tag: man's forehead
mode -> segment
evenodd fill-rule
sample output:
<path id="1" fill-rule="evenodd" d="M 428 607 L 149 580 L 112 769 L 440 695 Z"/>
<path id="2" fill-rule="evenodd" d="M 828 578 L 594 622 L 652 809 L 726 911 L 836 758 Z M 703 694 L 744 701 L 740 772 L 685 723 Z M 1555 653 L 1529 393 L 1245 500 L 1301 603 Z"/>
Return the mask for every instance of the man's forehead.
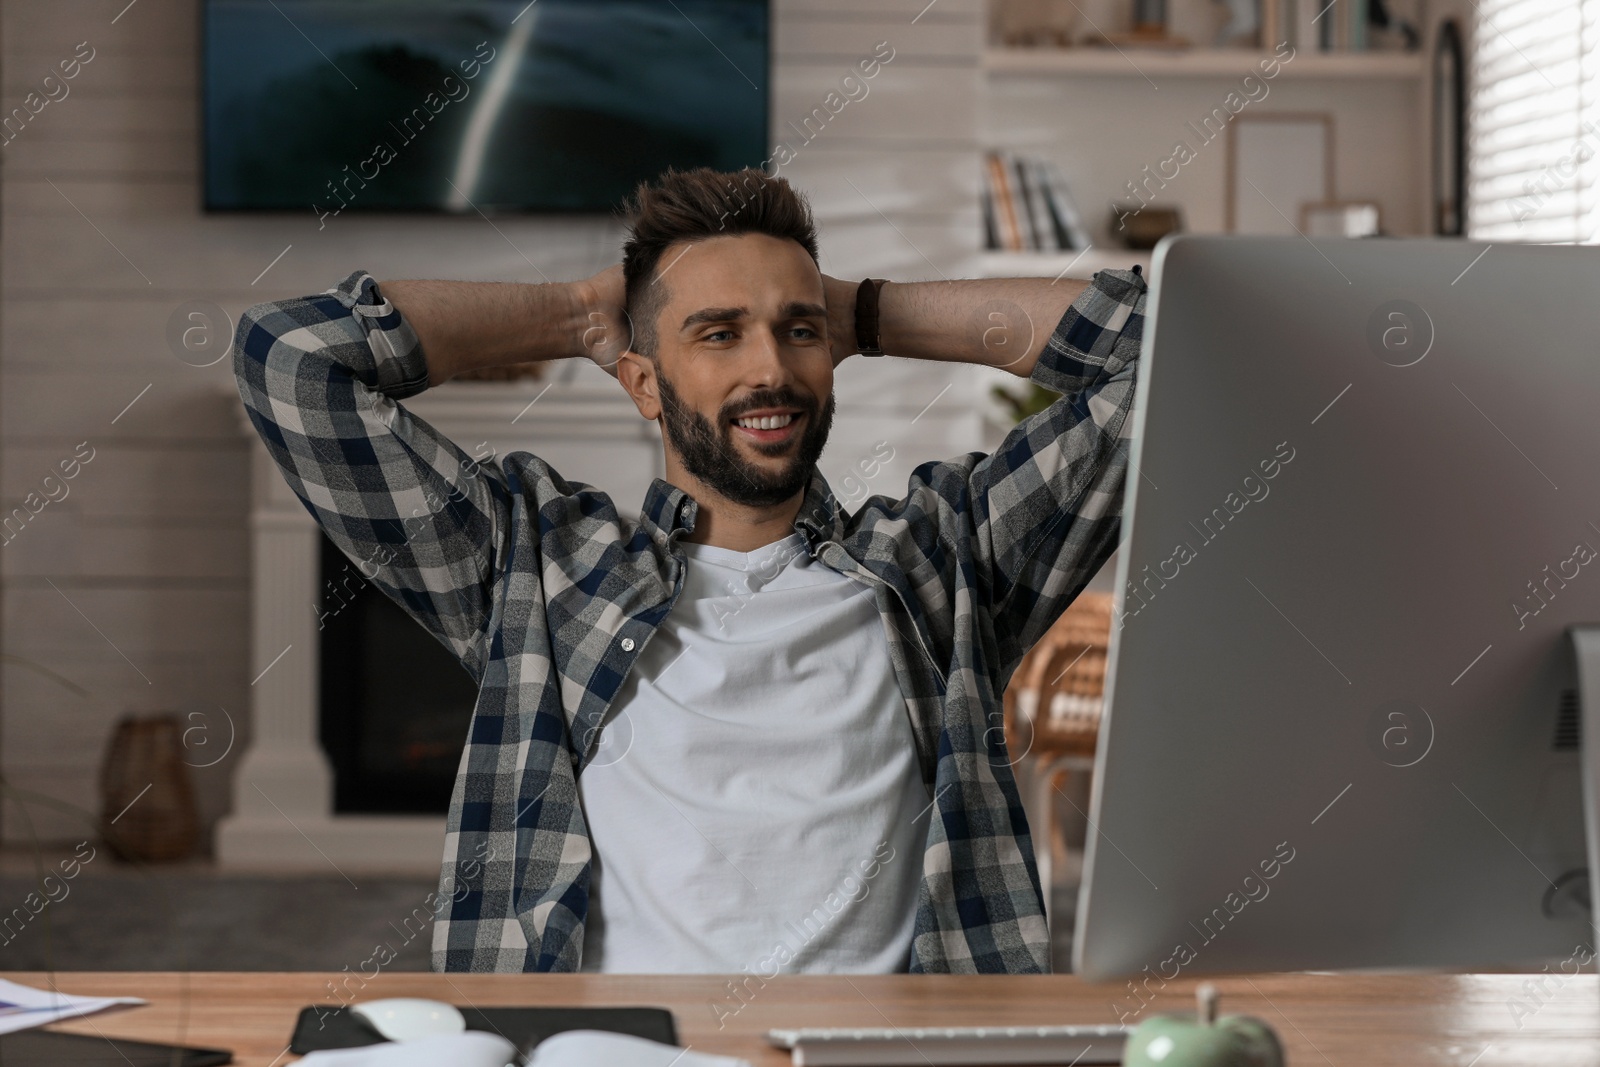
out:
<path id="1" fill-rule="evenodd" d="M 656 277 L 668 287 L 670 306 L 676 310 L 709 306 L 742 306 L 756 310 L 769 310 L 792 302 L 821 303 L 823 290 L 820 270 L 803 247 L 794 241 L 753 234 L 713 238 L 668 247 L 662 256 Z"/>

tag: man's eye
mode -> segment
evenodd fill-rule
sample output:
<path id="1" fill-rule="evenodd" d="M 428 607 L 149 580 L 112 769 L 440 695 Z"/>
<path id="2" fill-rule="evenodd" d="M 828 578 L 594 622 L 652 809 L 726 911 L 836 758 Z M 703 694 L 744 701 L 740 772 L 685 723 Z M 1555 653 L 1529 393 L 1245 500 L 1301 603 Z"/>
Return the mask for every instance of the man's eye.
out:
<path id="1" fill-rule="evenodd" d="M 808 326 L 798 326 L 791 328 L 791 334 L 798 334 L 807 337 L 814 338 L 822 336 L 817 331 Z"/>
<path id="2" fill-rule="evenodd" d="M 713 341 L 729 339 L 733 338 L 733 331 L 728 329 L 721 329 L 710 333 L 706 335 L 705 340 L 709 341 Z"/>

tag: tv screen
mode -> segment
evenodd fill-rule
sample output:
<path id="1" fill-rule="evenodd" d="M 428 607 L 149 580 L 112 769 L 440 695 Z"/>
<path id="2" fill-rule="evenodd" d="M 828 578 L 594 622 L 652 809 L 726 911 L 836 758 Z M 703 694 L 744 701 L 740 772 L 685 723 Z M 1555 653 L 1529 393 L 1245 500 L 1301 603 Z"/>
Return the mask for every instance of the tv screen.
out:
<path id="1" fill-rule="evenodd" d="M 767 156 L 770 21 L 765 0 L 226 0 L 204 0 L 204 199 L 207 210 L 306 210 L 325 218 L 350 211 L 587 212 L 611 210 L 636 186 L 667 168 L 759 166 Z"/>

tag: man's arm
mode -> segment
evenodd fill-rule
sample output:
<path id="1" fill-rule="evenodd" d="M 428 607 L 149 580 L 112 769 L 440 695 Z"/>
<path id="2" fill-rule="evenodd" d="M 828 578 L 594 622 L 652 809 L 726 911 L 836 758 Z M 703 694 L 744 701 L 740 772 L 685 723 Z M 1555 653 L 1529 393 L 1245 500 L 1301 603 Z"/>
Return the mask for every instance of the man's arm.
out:
<path id="1" fill-rule="evenodd" d="M 383 292 L 414 330 L 426 359 L 430 387 L 468 371 L 504 365 L 573 357 L 588 357 L 613 374 L 615 361 L 628 340 L 624 323 L 622 267 L 618 264 L 580 281 L 542 284 L 490 283 L 419 280 L 392 280 L 381 283 Z"/>
<path id="2" fill-rule="evenodd" d="M 397 402 L 470 368 L 584 355 L 604 366 L 625 343 L 621 314 L 622 272 L 619 264 L 586 280 L 546 285 L 375 280 L 359 270 L 324 294 L 255 305 L 243 313 L 235 334 L 234 364 L 239 392 L 254 425 L 288 483 L 324 531 L 361 572 L 452 650 L 474 678 L 481 674 L 495 572 L 509 525 L 509 489 L 493 456 L 468 454 Z"/>
<path id="3" fill-rule="evenodd" d="M 1091 283 L 1075 279 L 1008 278 L 886 284 L 879 293 L 880 347 L 891 356 L 991 366 L 1028 379 L 1061 316 Z M 858 283 L 823 276 L 836 364 L 855 351 L 855 300 Z"/>
<path id="4" fill-rule="evenodd" d="M 324 294 L 253 305 L 242 314 L 235 333 L 233 355 L 237 387 L 250 419 L 285 480 L 326 534 L 364 575 L 448 647 L 474 678 L 480 677 L 486 661 L 486 634 L 496 562 L 509 525 L 509 492 L 492 456 L 470 456 L 396 402 L 427 389 L 429 370 L 415 332 L 366 273 L 358 271 Z"/>
<path id="5" fill-rule="evenodd" d="M 1139 272 L 1099 271 L 1092 283 L 1074 283 L 1075 297 L 1063 315 L 1059 281 L 1015 279 L 1003 290 L 986 281 L 907 285 L 913 292 L 895 301 L 893 283 L 884 287 L 883 349 L 894 354 L 893 339 L 900 338 L 900 351 L 915 357 L 1003 365 L 1062 395 L 1053 405 L 1019 423 L 991 455 L 973 454 L 918 467 L 901 502 L 875 497 L 862 508 L 861 523 L 910 518 L 945 537 L 965 539 L 1001 649 L 1013 664 L 1046 631 L 1116 547 L 1129 457 L 1130 418 L 1143 325 L 1147 285 Z M 1006 342 L 1018 344 L 1003 360 L 992 357 L 1005 348 L 964 332 L 975 316 L 980 320 L 1007 300 L 1027 330 L 1029 320 L 1052 324 Z M 953 336 L 941 341 L 919 315 L 942 325 Z M 936 557 L 936 543 L 925 548 Z"/>
<path id="6" fill-rule="evenodd" d="M 975 469 L 972 484 L 984 506 L 982 537 L 990 554 L 992 608 L 997 634 L 1016 643 L 1012 651 L 1018 660 L 1050 627 L 1117 548 L 1130 461 L 1132 418 L 1148 294 L 1146 278 L 1137 269 L 1100 271 L 1056 324 L 1028 377 L 1035 383 L 1063 395 L 1048 408 L 1018 424 L 998 449 Z"/>

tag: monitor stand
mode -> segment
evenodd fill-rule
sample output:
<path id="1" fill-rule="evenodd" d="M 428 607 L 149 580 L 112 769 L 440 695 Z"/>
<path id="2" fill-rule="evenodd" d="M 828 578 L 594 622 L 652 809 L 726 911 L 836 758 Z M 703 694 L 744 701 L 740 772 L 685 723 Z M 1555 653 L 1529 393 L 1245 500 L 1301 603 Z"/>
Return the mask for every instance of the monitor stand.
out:
<path id="1" fill-rule="evenodd" d="M 1567 627 L 1576 665 L 1576 686 L 1581 707 L 1580 728 L 1584 822 L 1588 856 L 1590 895 L 1590 932 L 1596 934 L 1596 897 L 1600 895 L 1600 624 L 1578 624 Z M 1600 949 L 1600 935 L 1591 940 L 1591 946 Z"/>

